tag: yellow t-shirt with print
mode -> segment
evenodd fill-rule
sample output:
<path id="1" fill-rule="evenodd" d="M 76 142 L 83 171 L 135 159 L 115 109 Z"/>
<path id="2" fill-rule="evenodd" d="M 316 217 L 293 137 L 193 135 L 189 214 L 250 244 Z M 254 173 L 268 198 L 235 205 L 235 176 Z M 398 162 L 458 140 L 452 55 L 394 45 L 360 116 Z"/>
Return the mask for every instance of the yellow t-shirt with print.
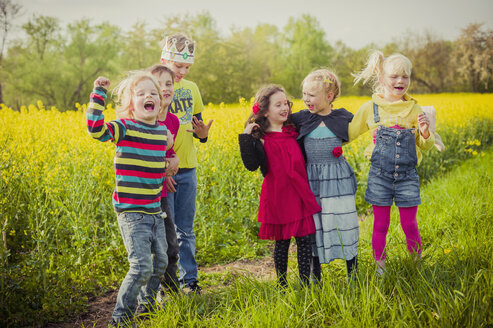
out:
<path id="1" fill-rule="evenodd" d="M 170 104 L 169 111 L 178 117 L 180 125 L 173 148 L 180 160 L 179 168 L 195 168 L 198 164 L 196 152 L 193 139 L 193 134 L 186 131 L 193 128 L 191 123 L 193 116 L 203 111 L 204 107 L 202 99 L 197 85 L 193 82 L 188 80 L 182 79 L 181 81 L 174 84 L 174 95 L 173 102 Z"/>

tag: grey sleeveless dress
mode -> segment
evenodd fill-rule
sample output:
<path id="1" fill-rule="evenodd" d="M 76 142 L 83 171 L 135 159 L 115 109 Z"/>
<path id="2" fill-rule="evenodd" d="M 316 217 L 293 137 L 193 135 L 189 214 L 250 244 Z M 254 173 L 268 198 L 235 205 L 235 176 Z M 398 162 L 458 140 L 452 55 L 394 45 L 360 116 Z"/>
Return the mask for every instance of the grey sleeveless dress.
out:
<path id="1" fill-rule="evenodd" d="M 358 218 L 355 206 L 355 196 L 357 185 L 353 170 L 343 156 L 335 157 L 331 151 L 336 147 L 342 147 L 342 141 L 331 132 L 326 126 L 318 127 L 304 138 L 304 145 L 307 157 L 307 174 L 311 190 L 314 194 L 318 203 L 322 207 L 322 211 L 313 216 L 316 228 L 315 241 L 313 248 L 314 256 L 318 256 L 321 263 L 328 263 L 335 259 L 351 260 L 358 254 L 359 228 Z"/>

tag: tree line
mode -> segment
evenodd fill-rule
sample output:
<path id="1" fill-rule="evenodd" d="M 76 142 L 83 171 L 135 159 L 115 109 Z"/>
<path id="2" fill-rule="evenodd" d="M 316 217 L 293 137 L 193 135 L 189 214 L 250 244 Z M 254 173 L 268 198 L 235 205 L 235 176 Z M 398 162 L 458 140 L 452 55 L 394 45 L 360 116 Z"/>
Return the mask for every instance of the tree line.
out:
<path id="1" fill-rule="evenodd" d="M 241 96 L 250 99 L 261 84 L 274 83 L 283 85 L 291 96 L 300 98 L 300 83 L 307 73 L 316 68 L 325 67 L 333 69 L 341 78 L 343 95 L 369 95 L 369 90 L 362 85 L 353 86 L 353 78 L 351 74 L 363 68 L 370 50 L 379 47 L 386 55 L 397 51 L 409 57 L 414 64 L 410 93 L 467 92 L 493 92 L 493 30 L 486 30 L 482 24 L 473 23 L 464 28 L 456 41 L 443 40 L 431 32 L 410 33 L 398 40 L 394 40 L 383 47 L 370 44 L 360 49 L 352 49 L 341 41 L 329 42 L 330 36 L 324 32 L 316 18 L 307 14 L 290 18 L 282 29 L 270 24 L 260 24 L 253 28 L 231 28 L 229 36 L 222 36 L 213 17 L 208 13 L 168 17 L 160 29 L 148 29 L 145 23 L 137 23 L 127 32 L 109 23 L 95 24 L 85 18 L 63 27 L 56 17 L 33 15 L 21 28 L 27 37 L 7 40 L 14 19 L 19 15 L 20 6 L 4 10 L 7 5 L 15 6 L 11 0 L 0 0 L 1 51 L 0 56 L 0 102 L 17 109 L 24 105 L 41 101 L 47 106 L 55 106 L 61 110 L 75 109 L 74 103 L 87 103 L 93 80 L 101 74 L 118 81 L 124 72 L 143 68 L 158 63 L 165 34 L 182 31 L 197 41 L 196 60 L 188 77 L 198 84 L 205 103 L 236 103 Z"/>

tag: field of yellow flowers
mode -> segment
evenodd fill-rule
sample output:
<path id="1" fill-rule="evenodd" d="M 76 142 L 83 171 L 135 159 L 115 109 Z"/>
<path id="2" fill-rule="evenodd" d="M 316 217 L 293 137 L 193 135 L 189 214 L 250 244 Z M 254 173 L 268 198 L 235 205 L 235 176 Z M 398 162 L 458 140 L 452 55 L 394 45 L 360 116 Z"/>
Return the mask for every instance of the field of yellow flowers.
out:
<path id="1" fill-rule="evenodd" d="M 46 108 L 39 102 L 16 111 L 0 104 L 0 227 L 1 231 L 0 254 L 0 316 L 21 322 L 31 317 L 34 321 L 52 317 L 58 317 L 83 307 L 87 294 L 104 289 L 120 280 L 126 271 L 126 257 L 111 203 L 114 146 L 110 143 L 101 143 L 92 139 L 86 132 L 85 111 L 86 105 L 76 104 L 73 110 L 60 111 L 55 108 Z M 238 150 L 237 135 L 243 131 L 243 125 L 251 110 L 251 102 L 241 98 L 238 104 L 207 105 L 203 115 L 205 120 L 214 119 L 208 143 L 197 145 L 199 155 L 197 216 L 196 221 L 197 255 L 200 265 L 229 261 L 240 258 L 253 258 L 266 254 L 268 243 L 257 240 L 256 214 L 262 177 L 259 171 L 253 173 L 244 169 Z M 438 114 L 437 129 L 448 149 L 440 153 L 435 149 L 426 154 L 419 171 L 423 184 L 469 158 L 484 155 L 484 150 L 491 146 L 493 134 L 493 94 L 440 94 L 417 96 L 420 105 L 434 105 Z M 368 162 L 362 154 L 370 136 L 364 136 L 344 147 L 344 154 L 356 172 L 359 186 L 357 198 L 358 211 L 364 215 L 369 207 L 363 200 Z M 343 97 L 334 105 L 354 112 L 370 98 L 364 97 Z M 108 120 L 114 118 L 114 110 L 109 106 L 106 115 Z M 302 102 L 295 100 L 294 111 L 304 108 Z"/>

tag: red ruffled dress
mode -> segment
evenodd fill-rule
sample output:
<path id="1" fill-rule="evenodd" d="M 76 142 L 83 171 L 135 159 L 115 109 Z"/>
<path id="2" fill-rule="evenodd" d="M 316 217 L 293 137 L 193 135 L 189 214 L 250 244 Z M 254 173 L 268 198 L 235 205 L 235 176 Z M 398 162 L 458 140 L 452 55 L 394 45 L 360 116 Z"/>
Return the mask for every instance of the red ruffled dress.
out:
<path id="1" fill-rule="evenodd" d="M 261 239 L 285 240 L 294 237 L 301 237 L 315 233 L 315 227 L 312 215 L 321 211 L 313 193 L 310 189 L 308 182 L 303 154 L 296 140 L 298 133 L 292 128 L 284 127 L 282 132 L 271 132 L 264 135 L 264 148 L 267 160 L 267 173 L 264 178 L 261 191 L 259 208 L 258 221 L 262 223 L 258 234 Z"/>

